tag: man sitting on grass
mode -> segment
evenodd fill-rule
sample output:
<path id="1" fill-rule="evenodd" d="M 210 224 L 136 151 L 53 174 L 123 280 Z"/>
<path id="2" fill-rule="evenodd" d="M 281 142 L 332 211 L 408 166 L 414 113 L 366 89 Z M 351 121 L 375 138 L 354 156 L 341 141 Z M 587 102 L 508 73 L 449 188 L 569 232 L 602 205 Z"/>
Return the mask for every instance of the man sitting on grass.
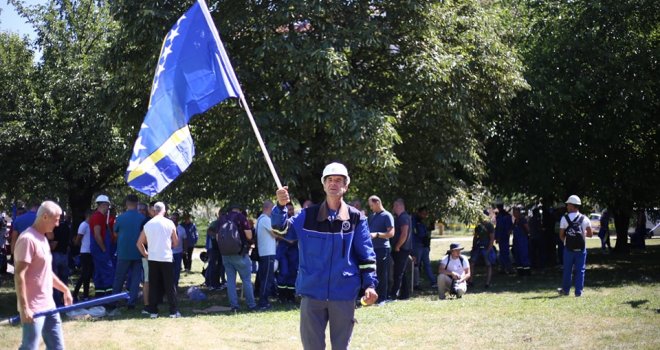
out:
<path id="1" fill-rule="evenodd" d="M 470 265 L 466 258 L 461 256 L 461 252 L 464 248 L 459 243 L 452 243 L 447 254 L 441 261 L 439 266 L 438 283 L 439 299 L 444 300 L 447 292 L 460 298 L 464 295 L 467 290 L 467 285 L 466 281 L 470 278 Z"/>

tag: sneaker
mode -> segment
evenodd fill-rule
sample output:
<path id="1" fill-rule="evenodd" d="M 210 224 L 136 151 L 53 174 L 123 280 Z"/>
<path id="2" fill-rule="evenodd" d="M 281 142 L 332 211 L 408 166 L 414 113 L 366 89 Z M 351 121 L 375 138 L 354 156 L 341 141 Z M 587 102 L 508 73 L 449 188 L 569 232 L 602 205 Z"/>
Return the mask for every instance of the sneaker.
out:
<path id="1" fill-rule="evenodd" d="M 557 291 L 560 296 L 567 296 L 568 294 L 568 292 L 566 292 L 561 288 L 557 288 Z"/>
<path id="2" fill-rule="evenodd" d="M 155 319 L 158 318 L 158 314 L 156 313 L 151 313 L 149 314 L 151 319 Z"/>
<path id="3" fill-rule="evenodd" d="M 172 318 L 180 318 L 183 316 L 179 313 L 181 312 L 177 312 L 174 314 L 170 314 L 169 317 Z"/>
<path id="4" fill-rule="evenodd" d="M 144 315 L 150 315 L 150 312 L 145 308 L 144 307 L 141 311 L 141 314 Z"/>

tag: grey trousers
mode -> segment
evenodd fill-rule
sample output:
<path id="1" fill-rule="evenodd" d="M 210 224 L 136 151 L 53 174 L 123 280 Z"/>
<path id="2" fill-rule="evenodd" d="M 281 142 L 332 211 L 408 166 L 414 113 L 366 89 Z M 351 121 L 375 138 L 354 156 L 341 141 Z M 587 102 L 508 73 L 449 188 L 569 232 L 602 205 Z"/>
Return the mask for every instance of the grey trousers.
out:
<path id="1" fill-rule="evenodd" d="M 355 309 L 355 300 L 341 301 L 329 301 L 313 299 L 308 297 L 303 297 L 301 303 L 300 331 L 303 348 L 307 350 L 316 350 L 325 349 L 325 330 L 329 320 L 330 326 L 330 332 L 332 350 L 348 349 L 355 321 L 354 317 Z"/>

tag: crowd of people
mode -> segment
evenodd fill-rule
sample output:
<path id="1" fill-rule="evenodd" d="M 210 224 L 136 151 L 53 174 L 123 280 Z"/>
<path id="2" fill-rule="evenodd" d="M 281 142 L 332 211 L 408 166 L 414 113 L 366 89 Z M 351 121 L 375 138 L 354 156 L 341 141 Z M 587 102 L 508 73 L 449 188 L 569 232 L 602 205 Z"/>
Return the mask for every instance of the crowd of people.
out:
<path id="1" fill-rule="evenodd" d="M 355 305 L 383 305 L 391 301 L 410 299 L 413 290 L 423 289 L 423 275 L 441 300 L 448 296 L 461 297 L 474 285 L 473 272 L 480 264 L 486 267 L 484 289 L 491 286 L 494 266 L 503 274 L 529 275 L 532 269 L 563 264 L 563 276 L 559 294 L 568 295 L 572 286 L 577 297 L 583 293 L 586 258 L 585 238 L 592 235 L 590 220 L 578 211 L 582 201 L 576 196 L 571 196 L 562 210 L 513 206 L 508 211 L 500 200 L 495 208 L 485 210 L 482 220 L 475 225 L 470 259 L 462 255 L 463 245 L 453 242 L 433 272 L 430 256 L 432 226 L 426 206 L 416 209 L 413 215 L 407 213 L 404 199 L 395 199 L 389 212 L 376 194 L 368 198 L 369 216 L 358 201 L 346 204 L 343 199 L 350 181 L 346 167 L 338 163 L 331 163 L 324 169 L 321 181 L 327 198 L 319 205 L 306 201 L 301 210 L 295 211 L 286 187 L 278 189 L 275 202 L 264 200 L 260 214 L 254 222 L 239 205 L 218 212 L 217 219 L 209 223 L 202 260 L 207 264 L 203 270 L 204 284 L 209 291 L 226 289 L 230 310 L 239 311 L 241 307 L 237 291 L 237 273 L 241 279 L 246 308 L 252 311 L 263 311 L 272 308 L 271 301 L 277 299 L 282 303 L 300 303 L 302 343 L 305 348 L 320 348 L 324 342 L 326 325 L 330 323 L 330 336 L 333 347 L 346 348 L 352 332 Z M 54 305 L 61 306 L 80 300 L 128 291 L 127 309 L 136 309 L 141 289 L 144 307 L 142 313 L 152 318 L 159 317 L 158 306 L 166 297 L 169 317 L 182 317 L 178 307 L 177 290 L 182 269 L 191 272 L 192 255 L 199 236 L 190 214 L 169 213 L 163 202 L 140 203 L 137 196 L 131 194 L 124 199 L 125 210 L 118 216 L 112 211 L 110 197 L 100 194 L 95 200 L 96 208 L 89 211 L 72 239 L 70 220 L 55 203 L 32 204 L 11 223 L 9 242 L 18 274 L 17 285 L 18 306 L 23 320 L 31 320 L 31 311 L 44 305 L 31 304 L 24 273 L 37 273 L 30 270 L 34 253 L 29 248 L 38 244 L 48 248 L 50 254 L 43 262 L 51 265 L 53 281 L 40 286 L 40 291 L 51 290 Z M 81 276 L 70 293 L 68 285 L 70 268 L 77 258 Z M 107 309 L 111 316 L 120 314 L 117 304 L 108 304 Z M 23 332 L 34 337 L 35 328 Z M 555 224 L 559 221 L 560 231 L 555 233 Z M 58 323 L 59 318 L 44 321 Z M 251 275 L 257 273 L 254 285 Z M 94 295 L 89 290 L 93 281 Z"/>

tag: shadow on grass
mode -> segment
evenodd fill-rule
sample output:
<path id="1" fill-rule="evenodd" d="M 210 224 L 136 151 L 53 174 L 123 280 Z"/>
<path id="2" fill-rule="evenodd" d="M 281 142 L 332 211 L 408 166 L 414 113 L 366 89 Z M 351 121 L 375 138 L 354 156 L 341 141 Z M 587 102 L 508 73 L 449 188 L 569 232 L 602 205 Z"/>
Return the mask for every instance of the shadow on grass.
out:
<path id="1" fill-rule="evenodd" d="M 624 256 L 602 254 L 597 248 L 588 250 L 585 288 L 605 288 L 620 287 L 626 285 L 642 285 L 660 282 L 660 245 L 647 245 L 647 251 Z M 491 293 L 526 293 L 535 292 L 547 295 L 535 296 L 528 299 L 549 299 L 560 298 L 554 293 L 561 282 L 562 274 L 560 267 L 556 267 L 539 270 L 533 270 L 531 276 L 504 275 L 494 272 L 492 284 L 488 289 L 484 288 L 485 278 L 485 267 L 477 267 L 474 276 L 475 286 L 468 289 L 468 294 Z M 191 309 L 201 309 L 215 305 L 228 305 L 226 291 L 218 292 L 212 292 L 204 290 L 208 297 L 207 301 L 195 302 L 188 299 L 185 292 L 189 286 L 179 288 L 178 294 L 180 309 L 184 316 L 198 316 L 206 315 L 201 313 L 193 314 Z M 0 318 L 6 318 L 16 315 L 16 299 L 12 275 L 2 275 L 2 284 L 0 288 Z M 415 290 L 413 296 L 436 296 L 437 290 L 427 287 L 421 290 Z M 118 319 L 143 317 L 138 309 L 124 312 Z M 635 308 L 643 308 L 646 304 L 646 300 L 634 300 L 626 303 Z M 267 312 L 290 311 L 290 307 L 274 303 L 273 308 Z M 211 313 L 207 315 L 225 315 L 230 316 L 234 313 L 221 313 Z M 437 271 L 438 261 L 433 261 L 433 271 Z M 650 310 L 660 314 L 660 309 Z"/>
<path id="2" fill-rule="evenodd" d="M 610 254 L 603 254 L 598 248 L 588 249 L 587 262 L 587 269 L 585 277 L 585 289 L 620 287 L 624 285 L 642 285 L 660 282 L 660 245 L 647 245 L 646 251 L 625 256 Z M 552 299 L 561 297 L 556 294 L 556 289 L 560 286 L 562 278 L 562 271 L 561 266 L 557 266 L 543 269 L 534 269 L 530 276 L 507 275 L 498 273 L 494 268 L 491 286 L 485 289 L 486 271 L 485 266 L 478 266 L 473 273 L 474 286 L 468 289 L 469 294 L 511 292 L 527 293 L 531 292 L 548 293 L 548 296 L 535 296 L 528 299 Z M 415 291 L 415 295 L 433 295 L 437 292 L 428 288 L 420 291 Z M 437 261 L 433 267 L 433 271 L 437 271 Z M 463 254 L 468 255 L 469 251 Z"/>

